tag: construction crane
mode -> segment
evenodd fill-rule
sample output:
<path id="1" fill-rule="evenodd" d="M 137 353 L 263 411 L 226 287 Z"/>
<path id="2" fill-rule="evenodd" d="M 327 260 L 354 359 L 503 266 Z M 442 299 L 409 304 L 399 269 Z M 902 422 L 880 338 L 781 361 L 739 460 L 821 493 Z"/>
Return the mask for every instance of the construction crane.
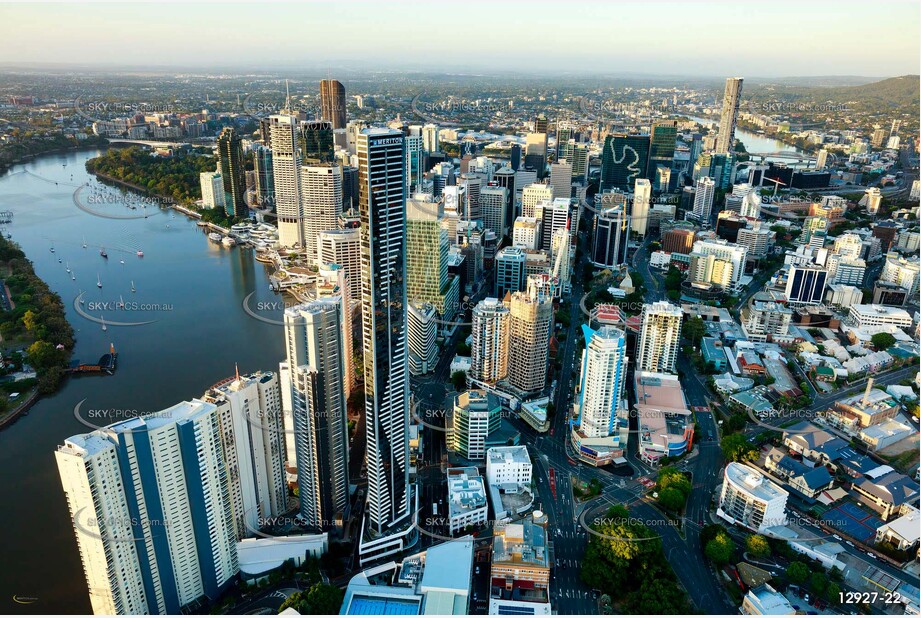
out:
<path id="1" fill-rule="evenodd" d="M 780 185 L 787 186 L 786 184 L 779 180 L 765 177 L 763 181 L 771 182 L 774 183 L 774 191 L 772 197 L 776 197 L 778 188 Z"/>

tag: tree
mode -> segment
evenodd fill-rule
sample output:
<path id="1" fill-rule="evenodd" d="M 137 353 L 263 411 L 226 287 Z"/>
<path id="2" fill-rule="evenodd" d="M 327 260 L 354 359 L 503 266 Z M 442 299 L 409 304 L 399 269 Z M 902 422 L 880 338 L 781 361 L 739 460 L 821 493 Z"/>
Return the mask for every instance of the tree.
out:
<path id="1" fill-rule="evenodd" d="M 465 371 L 456 371 L 451 374 L 451 380 L 455 390 L 460 392 L 466 388 L 466 381 L 467 375 Z"/>
<path id="2" fill-rule="evenodd" d="M 705 546 L 704 552 L 708 559 L 719 565 L 727 564 L 732 558 L 735 547 L 734 543 L 729 535 L 725 532 L 721 531 L 711 540 Z"/>
<path id="3" fill-rule="evenodd" d="M 810 574 L 810 571 L 806 564 L 799 561 L 793 561 L 786 570 L 786 575 L 789 582 L 797 585 L 801 585 L 806 581 Z"/>
<path id="4" fill-rule="evenodd" d="M 661 506 L 667 510 L 678 513 L 682 509 L 685 503 L 684 495 L 678 490 L 674 488 L 667 488 L 658 492 L 658 501 Z"/>
<path id="5" fill-rule="evenodd" d="M 683 327 L 684 336 L 695 345 L 699 345 L 701 340 L 706 334 L 706 328 L 703 320 L 698 317 L 694 317 L 687 320 Z"/>
<path id="6" fill-rule="evenodd" d="M 818 596 L 823 597 L 827 590 L 829 583 L 828 578 L 823 572 L 815 571 L 809 577 L 809 588 Z"/>
<path id="7" fill-rule="evenodd" d="M 753 461 L 757 458 L 758 452 L 756 448 L 741 434 L 730 434 L 721 440 L 721 447 L 724 457 L 727 461 L 738 462 Z"/>
<path id="8" fill-rule="evenodd" d="M 825 593 L 825 598 L 832 603 L 836 603 L 839 601 L 841 589 L 839 585 L 834 582 L 830 582 L 827 587 Z"/>
<path id="9" fill-rule="evenodd" d="M 875 333 L 871 338 L 871 343 L 877 351 L 884 351 L 896 343 L 896 339 L 892 334 L 885 332 Z"/>
<path id="10" fill-rule="evenodd" d="M 645 583 L 628 595 L 624 606 L 626 613 L 640 615 L 672 615 L 689 614 L 691 609 L 689 605 L 684 592 L 673 580 L 656 579 Z"/>
<path id="11" fill-rule="evenodd" d="M 754 534 L 747 537 L 746 542 L 746 551 L 753 556 L 757 558 L 763 558 L 769 556 L 771 553 L 770 545 L 767 538 L 761 535 Z"/>

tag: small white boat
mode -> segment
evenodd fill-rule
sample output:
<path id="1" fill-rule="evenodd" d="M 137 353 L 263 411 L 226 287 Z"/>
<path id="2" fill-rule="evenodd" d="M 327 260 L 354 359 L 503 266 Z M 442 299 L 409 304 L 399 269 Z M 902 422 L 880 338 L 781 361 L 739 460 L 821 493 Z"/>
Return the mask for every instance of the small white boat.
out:
<path id="1" fill-rule="evenodd" d="M 143 257 L 144 255 L 143 251 L 139 250 L 136 253 L 137 257 Z"/>
<path id="2" fill-rule="evenodd" d="M 119 308 L 125 308 L 125 302 L 122 296 L 120 294 L 119 301 L 116 306 Z"/>
<path id="3" fill-rule="evenodd" d="M 82 246 L 84 249 L 87 248 L 87 244 L 84 235 Z"/>
<path id="4" fill-rule="evenodd" d="M 100 317 L 102 325 L 102 330 L 105 331 L 107 330 L 107 327 L 104 321 L 104 317 L 101 315 Z"/>
<path id="5" fill-rule="evenodd" d="M 66 265 L 66 271 L 67 273 L 71 273 L 71 270 L 69 266 L 69 261 Z"/>
<path id="6" fill-rule="evenodd" d="M 221 242 L 222 238 L 221 234 L 214 232 L 208 233 L 208 237 L 211 241 L 216 242 Z"/>
<path id="7" fill-rule="evenodd" d="M 71 272 L 71 277 L 72 281 L 75 281 L 75 276 L 73 272 Z"/>
<path id="8" fill-rule="evenodd" d="M 79 304 L 84 305 L 85 303 L 85 301 L 82 296 L 84 292 L 81 289 L 78 296 L 79 300 Z"/>
<path id="9" fill-rule="evenodd" d="M 235 245 L 236 245 L 236 241 L 231 237 L 229 236 L 224 236 L 221 241 L 224 246 L 231 247 Z"/>
<path id="10" fill-rule="evenodd" d="M 131 292 L 136 292 L 136 289 L 133 280 L 131 282 Z"/>
<path id="11" fill-rule="evenodd" d="M 50 248 L 50 252 L 53 253 L 55 253 L 55 250 L 53 244 Z"/>
<path id="12" fill-rule="evenodd" d="M 122 258 L 120 261 L 120 264 L 125 264 L 125 262 Z"/>
<path id="13" fill-rule="evenodd" d="M 102 288 L 103 287 L 99 276 L 97 273 L 97 286 L 98 288 Z"/>

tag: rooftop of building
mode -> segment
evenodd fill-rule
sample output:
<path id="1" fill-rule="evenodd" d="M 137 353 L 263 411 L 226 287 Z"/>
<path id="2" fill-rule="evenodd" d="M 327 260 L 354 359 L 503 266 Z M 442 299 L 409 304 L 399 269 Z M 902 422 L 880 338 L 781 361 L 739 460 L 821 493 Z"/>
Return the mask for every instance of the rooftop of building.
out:
<path id="1" fill-rule="evenodd" d="M 522 445 L 520 446 L 507 446 L 495 447 L 488 449 L 486 454 L 487 460 L 487 464 L 527 464 L 531 463 L 529 455 L 526 446 Z"/>
<path id="2" fill-rule="evenodd" d="M 447 469 L 448 502 L 449 514 L 452 518 L 481 508 L 486 505 L 486 487 L 483 479 L 476 467 L 465 467 L 463 468 L 451 468 Z"/>
<path id="3" fill-rule="evenodd" d="M 497 523 L 494 528 L 492 560 L 493 566 L 504 563 L 510 564 L 525 565 L 542 568 L 549 568 L 549 552 L 546 526 L 534 520 L 541 519 L 542 513 L 535 512 L 533 516 L 506 523 Z"/>
<path id="4" fill-rule="evenodd" d="M 726 466 L 725 473 L 726 479 L 736 486 L 742 489 L 759 500 L 766 502 L 786 497 L 788 494 L 759 471 L 749 466 L 735 462 L 731 462 Z"/>

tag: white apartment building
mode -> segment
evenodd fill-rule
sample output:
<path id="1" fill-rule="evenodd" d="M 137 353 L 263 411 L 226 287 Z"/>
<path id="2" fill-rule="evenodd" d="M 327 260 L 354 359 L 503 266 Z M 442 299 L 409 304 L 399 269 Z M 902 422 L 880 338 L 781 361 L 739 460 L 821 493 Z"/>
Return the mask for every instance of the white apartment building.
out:
<path id="1" fill-rule="evenodd" d="M 202 196 L 202 206 L 207 209 L 218 208 L 222 210 L 225 208 L 226 200 L 223 184 L 223 178 L 219 171 L 213 172 L 202 172 L 200 175 L 200 181 Z"/>
<path id="2" fill-rule="evenodd" d="M 772 527 L 786 525 L 785 507 L 789 494 L 754 468 L 737 462 L 730 462 L 725 469 L 722 490 L 717 511 L 717 515 L 729 522 L 760 533 Z"/>
<path id="3" fill-rule="evenodd" d="M 300 188 L 302 207 L 303 242 L 302 247 L 308 258 L 315 263 L 320 263 L 320 253 L 318 249 L 318 239 L 321 232 L 337 229 L 339 217 L 342 211 L 342 169 L 337 165 L 316 165 L 314 166 L 301 166 L 300 171 Z"/>
<path id="4" fill-rule="evenodd" d="M 472 313 L 471 378 L 487 384 L 493 384 L 506 377 L 508 370 L 508 351 L 510 310 L 496 298 L 486 298 L 478 303 Z"/>
<path id="5" fill-rule="evenodd" d="M 540 237 L 540 230 L 538 218 L 532 217 L 526 217 L 522 216 L 516 218 L 513 229 L 513 246 L 534 250 L 539 249 Z"/>
<path id="6" fill-rule="evenodd" d="M 912 316 L 903 309 L 895 307 L 869 304 L 854 304 L 850 306 L 848 320 L 854 325 L 859 328 L 888 325 L 893 325 L 903 329 L 912 326 Z"/>
<path id="7" fill-rule="evenodd" d="M 726 260 L 731 264 L 731 272 L 728 277 L 730 284 L 728 288 L 731 293 L 738 287 L 739 281 L 743 274 L 748 252 L 747 248 L 721 239 L 702 239 L 694 241 L 692 252 L 704 255 L 709 255 Z"/>
<path id="8" fill-rule="evenodd" d="M 488 485 L 514 484 L 526 485 L 531 483 L 533 467 L 526 446 L 520 445 L 516 446 L 492 447 L 486 451 L 486 477 Z"/>
<path id="9" fill-rule="evenodd" d="M 890 253 L 886 255 L 885 262 L 879 280 L 889 282 L 895 283 L 908 290 L 912 296 L 917 296 L 919 291 L 919 271 L 921 271 L 921 263 L 916 256 L 911 259 L 907 259 L 895 253 Z M 917 250 L 917 238 L 915 241 L 915 250 Z"/>
<path id="10" fill-rule="evenodd" d="M 634 193 L 630 216 L 631 216 L 632 230 L 641 236 L 645 236 L 647 232 L 649 220 L 650 206 L 652 195 L 652 187 L 649 179 L 636 179 L 634 186 Z"/>
<path id="11" fill-rule="evenodd" d="M 637 343 L 636 369 L 643 371 L 674 373 L 679 348 L 682 320 L 682 312 L 680 308 L 666 301 L 659 301 L 651 304 L 644 304 L 641 319 L 641 328 Z"/>
<path id="12" fill-rule="evenodd" d="M 361 259 L 360 230 L 352 228 L 321 231 L 318 238 L 320 264 L 337 264 L 344 272 L 349 292 L 350 302 L 357 303 L 361 297 Z"/>
<path id="13" fill-rule="evenodd" d="M 438 356 L 437 333 L 438 333 L 437 312 L 434 306 L 430 304 L 417 304 L 410 301 L 407 306 L 407 335 L 409 370 L 412 375 L 423 375 L 434 370 L 437 364 Z"/>
<path id="14" fill-rule="evenodd" d="M 711 215 L 715 194 L 716 185 L 713 179 L 709 177 L 702 177 L 697 181 L 692 214 L 701 222 L 705 224 L 710 222 Z"/>
<path id="15" fill-rule="evenodd" d="M 537 183 L 532 183 L 522 189 L 521 206 L 521 215 L 525 217 L 537 218 L 536 210 L 537 204 L 541 202 L 550 202 L 554 199 L 553 188 L 549 185 Z M 518 183 L 516 177 L 516 186 L 520 186 Z"/>

